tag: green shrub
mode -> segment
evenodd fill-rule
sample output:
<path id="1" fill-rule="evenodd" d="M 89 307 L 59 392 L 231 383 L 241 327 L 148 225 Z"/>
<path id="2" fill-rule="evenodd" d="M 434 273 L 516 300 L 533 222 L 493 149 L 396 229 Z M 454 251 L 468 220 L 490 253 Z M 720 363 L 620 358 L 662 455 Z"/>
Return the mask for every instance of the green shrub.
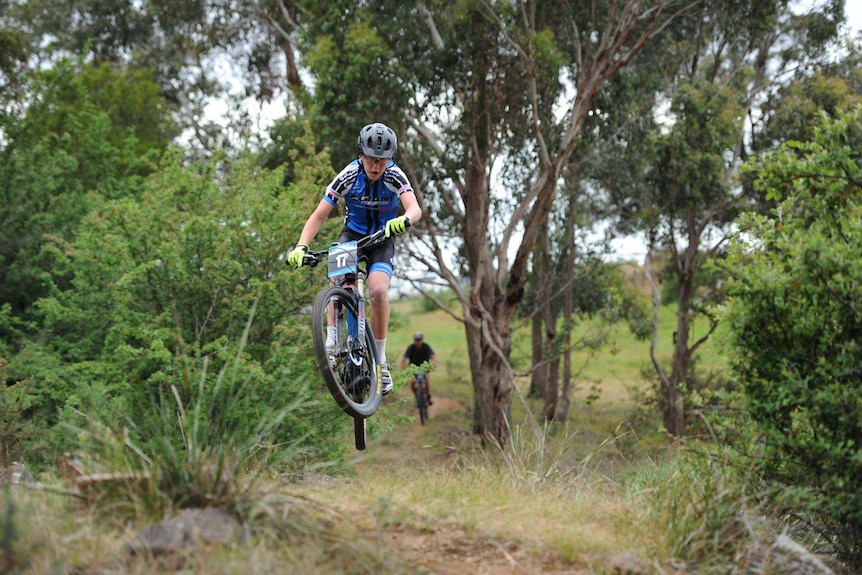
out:
<path id="1" fill-rule="evenodd" d="M 253 429 L 267 408 L 291 405 L 299 398 L 306 399 L 279 426 L 279 443 L 303 439 L 309 457 L 336 458 L 342 449 L 326 426 L 336 425 L 333 403 L 315 401 L 307 376 L 315 372 L 309 325 L 303 311 L 323 281 L 323 270 L 289 271 L 281 260 L 302 226 L 293 214 L 308 209 L 318 200 L 307 195 L 307 187 L 324 181 L 331 169 L 309 140 L 295 144 L 303 159 L 296 164 L 295 183 L 285 190 L 280 173 L 260 169 L 252 155 L 225 165 L 221 156 L 189 166 L 178 152 L 167 154 L 154 172 L 133 184 L 134 192 L 117 199 L 94 200 L 94 208 L 83 220 L 71 244 L 58 240 L 45 247 L 56 273 L 50 296 L 38 300 L 39 334 L 9 357 L 8 376 L 24 383 L 26 417 L 34 431 L 21 448 L 35 456 L 27 463 L 47 465 L 74 448 L 77 438 L 60 425 L 83 426 L 82 414 L 98 421 L 116 421 L 116 413 L 134 414 L 131 437 L 137 442 L 147 435 L 135 431 L 145 417 L 159 417 L 159 403 L 176 393 L 183 405 L 194 404 L 197 382 L 188 366 L 207 361 L 205 404 L 220 405 L 233 390 L 216 384 L 223 367 L 230 365 L 245 388 L 246 401 L 232 406 L 230 425 Z M 231 344 L 245 337 L 242 356 L 235 360 Z M 247 314 L 256 305 L 254 323 L 246 328 Z M 0 314 L 0 330 L 11 326 Z"/>
<path id="2" fill-rule="evenodd" d="M 839 554 L 859 568 L 862 564 L 862 360 L 862 220 L 862 171 L 857 150 L 862 149 L 862 107 L 822 125 L 811 143 L 789 145 L 754 165 L 759 188 L 779 204 L 771 216 L 749 216 L 740 221 L 747 234 L 736 241 L 727 269 L 733 277 L 726 314 L 731 364 L 743 384 L 747 410 L 755 423 L 764 452 L 763 464 L 766 477 L 794 513 L 806 513 L 833 541 Z"/>

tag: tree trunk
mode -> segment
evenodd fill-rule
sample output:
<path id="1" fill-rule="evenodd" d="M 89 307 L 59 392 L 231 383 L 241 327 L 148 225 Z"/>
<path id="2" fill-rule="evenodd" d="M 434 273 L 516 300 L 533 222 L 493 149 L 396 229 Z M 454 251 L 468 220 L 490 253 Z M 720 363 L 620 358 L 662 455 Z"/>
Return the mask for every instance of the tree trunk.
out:
<path id="1" fill-rule="evenodd" d="M 485 440 L 504 445 L 508 443 L 509 434 L 508 423 L 512 398 L 512 376 L 509 360 L 511 345 L 511 320 L 515 307 L 507 298 L 501 287 L 498 271 L 495 266 L 495 256 L 486 240 L 490 214 L 490 187 L 489 172 L 486 168 L 490 163 L 488 141 L 477 137 L 466 175 L 466 190 L 473 191 L 462 196 L 469 217 L 464 219 L 464 248 L 470 274 L 470 290 L 467 302 L 462 301 L 475 402 L 473 430 Z M 481 128 L 475 127 L 475 133 L 485 134 Z M 479 102 L 486 94 L 480 90 Z"/>
<path id="2" fill-rule="evenodd" d="M 557 349 L 557 334 L 556 323 L 558 315 L 554 310 L 553 302 L 546 298 L 544 302 L 542 315 L 544 328 L 545 340 L 544 346 L 545 368 L 547 379 L 544 396 L 544 416 L 546 421 L 551 421 L 555 419 L 558 405 L 559 387 L 559 353 Z"/>
<path id="3" fill-rule="evenodd" d="M 689 209 L 688 217 L 686 221 L 687 243 L 684 252 L 679 252 L 675 244 L 671 245 L 678 281 L 677 312 L 676 317 L 677 323 L 674 335 L 674 349 L 672 359 L 673 365 L 667 388 L 667 399 L 668 403 L 665 423 L 668 433 L 678 438 L 685 436 L 685 398 L 683 390 L 688 378 L 693 350 L 689 345 L 692 316 L 692 306 L 696 271 L 699 266 L 697 261 L 700 242 L 693 210 Z"/>
<path id="4" fill-rule="evenodd" d="M 544 384 L 542 396 L 544 401 L 543 411 L 546 422 L 553 420 L 557 411 L 559 365 L 555 348 L 556 344 L 556 319 L 558 314 L 554 311 L 552 301 L 553 294 L 552 267 L 550 253 L 550 236 L 547 220 L 539 234 L 534 255 L 535 277 L 542 278 L 536 285 L 538 299 L 537 304 L 543 328 L 543 335 L 541 345 L 542 364 L 534 364 L 534 370 L 541 370 L 544 377 Z"/>
<path id="5" fill-rule="evenodd" d="M 574 296 L 573 291 L 570 287 L 564 291 L 563 316 L 564 320 L 563 347 L 565 351 L 563 358 L 562 387 L 559 408 L 556 413 L 554 420 L 558 422 L 563 422 L 567 419 L 571 403 L 571 395 L 574 391 L 572 381 L 572 360 L 571 355 L 572 351 L 572 332 L 574 309 Z M 569 207 L 570 213 L 566 221 L 566 233 L 567 243 L 565 268 L 568 279 L 574 277 L 576 248 L 575 237 L 575 219 L 571 214 L 574 206 L 577 187 L 572 185 L 569 192 Z"/>
<path id="6" fill-rule="evenodd" d="M 543 336 L 544 333 L 542 317 L 537 306 L 533 311 L 533 315 L 531 319 L 531 338 L 532 362 L 533 368 L 531 374 L 531 384 L 528 397 L 544 397 L 547 380 L 547 372 L 544 355 Z"/>
<path id="7" fill-rule="evenodd" d="M 548 372 L 548 384 L 545 391 L 544 402 L 544 416 L 546 421 L 554 421 L 557 415 L 559 396 L 559 367 L 560 361 L 558 355 L 551 353 L 547 356 Z M 554 345 L 555 334 L 548 334 L 548 345 Z"/>
<path id="8" fill-rule="evenodd" d="M 693 281 L 686 266 L 682 264 L 682 272 L 679 278 L 679 292 L 677 300 L 678 307 L 676 317 L 677 321 L 676 330 L 674 334 L 674 349 L 672 359 L 673 364 L 668 391 L 668 410 L 666 416 L 666 428 L 673 437 L 682 437 L 685 433 L 685 410 L 684 395 L 682 390 L 687 378 L 691 359 L 691 353 L 688 345 L 691 317 L 690 310 L 692 285 Z"/>
<path id="9" fill-rule="evenodd" d="M 545 321 L 543 310 L 549 295 L 548 282 L 537 282 L 535 287 L 536 293 L 531 322 L 532 330 L 532 363 L 530 397 L 546 397 L 549 380 L 548 358 L 545 342 Z M 540 238 L 533 250 L 533 265 L 534 277 L 548 277 L 549 269 L 546 251 L 547 244 Z"/>
<path id="10" fill-rule="evenodd" d="M 511 344 L 508 329 L 500 330 L 500 324 L 492 323 L 493 315 L 486 313 L 484 306 L 488 300 L 479 301 L 475 295 L 469 313 L 470 319 L 466 324 L 467 346 L 471 362 L 471 371 L 475 401 L 473 431 L 482 437 L 483 441 L 502 445 L 506 445 L 510 436 L 508 422 L 511 410 L 512 394 L 511 371 L 508 361 Z"/>

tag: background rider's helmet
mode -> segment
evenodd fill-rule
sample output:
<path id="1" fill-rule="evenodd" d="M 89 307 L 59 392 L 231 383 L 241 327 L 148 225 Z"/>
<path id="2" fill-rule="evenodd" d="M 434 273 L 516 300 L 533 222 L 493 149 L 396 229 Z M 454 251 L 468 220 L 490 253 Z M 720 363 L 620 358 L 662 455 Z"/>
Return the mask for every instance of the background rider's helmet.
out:
<path id="1" fill-rule="evenodd" d="M 381 123 L 374 123 L 365 126 L 360 132 L 358 139 L 358 145 L 359 153 L 369 156 L 379 158 L 392 158 L 396 152 L 397 146 L 397 138 L 395 132 L 387 126 Z"/>
<path id="2" fill-rule="evenodd" d="M 423 338 L 423 333 L 421 332 L 415 332 L 413 335 L 413 339 L 416 340 L 422 340 Z"/>

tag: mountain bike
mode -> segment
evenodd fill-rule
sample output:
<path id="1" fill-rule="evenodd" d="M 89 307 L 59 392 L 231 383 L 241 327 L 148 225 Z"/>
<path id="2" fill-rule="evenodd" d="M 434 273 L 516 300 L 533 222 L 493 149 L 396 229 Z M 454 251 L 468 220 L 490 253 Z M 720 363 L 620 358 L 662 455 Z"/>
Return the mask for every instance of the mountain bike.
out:
<path id="1" fill-rule="evenodd" d="M 342 410 L 354 419 L 355 445 L 358 451 L 366 448 L 366 420 L 376 412 L 382 397 L 380 362 L 371 326 L 366 317 L 365 282 L 367 275 L 367 262 L 357 254 L 361 248 L 369 248 L 382 243 L 387 239 L 383 230 L 357 240 L 336 244 L 325 250 L 305 253 L 302 265 L 316 266 L 327 258 L 329 284 L 319 292 L 312 307 L 312 338 L 319 370 L 331 394 Z M 326 345 L 328 326 L 335 326 L 335 345 L 329 349 Z"/>
<path id="2" fill-rule="evenodd" d="M 424 426 L 427 422 L 429 417 L 428 410 L 428 390 L 425 372 L 418 372 L 415 376 L 415 389 L 416 405 L 419 411 L 420 423 Z"/>

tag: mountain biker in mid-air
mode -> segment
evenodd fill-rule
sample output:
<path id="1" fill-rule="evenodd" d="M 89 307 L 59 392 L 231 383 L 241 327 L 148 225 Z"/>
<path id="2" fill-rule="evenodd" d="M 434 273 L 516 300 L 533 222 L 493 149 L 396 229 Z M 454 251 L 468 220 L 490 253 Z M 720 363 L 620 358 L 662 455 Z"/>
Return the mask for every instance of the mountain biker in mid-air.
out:
<path id="1" fill-rule="evenodd" d="M 323 197 L 304 225 L 297 245 L 287 256 L 288 263 L 296 268 L 300 267 L 310 244 L 333 209 L 343 200 L 346 212 L 345 224 L 338 238 L 339 243 L 358 239 L 384 229 L 387 241 L 359 254 L 368 258 L 368 272 L 367 284 L 371 306 L 371 324 L 381 366 L 382 393 L 386 395 L 392 391 L 393 385 L 389 365 L 386 360 L 386 345 L 390 310 L 388 292 L 393 271 L 394 235 L 405 233 L 408 227 L 417 223 L 422 215 L 414 190 L 406 175 L 392 160 L 397 148 L 397 137 L 392 129 L 381 123 L 372 123 L 361 129 L 358 139 L 358 158 L 346 165 L 327 187 Z M 334 348 L 335 340 L 334 327 L 329 327 L 326 345 Z M 398 215 L 399 200 L 404 209 L 404 215 Z"/>
<path id="2" fill-rule="evenodd" d="M 436 368 L 436 356 L 431 346 L 424 342 L 424 335 L 420 332 L 416 332 L 413 337 L 415 342 L 408 346 L 401 359 L 399 367 L 403 370 L 408 364 L 418 366 L 422 366 L 425 362 L 430 363 L 433 368 Z M 433 405 L 430 383 L 430 375 L 426 371 L 425 378 L 428 405 Z M 414 376 L 410 382 L 413 393 L 416 394 L 416 380 Z"/>

